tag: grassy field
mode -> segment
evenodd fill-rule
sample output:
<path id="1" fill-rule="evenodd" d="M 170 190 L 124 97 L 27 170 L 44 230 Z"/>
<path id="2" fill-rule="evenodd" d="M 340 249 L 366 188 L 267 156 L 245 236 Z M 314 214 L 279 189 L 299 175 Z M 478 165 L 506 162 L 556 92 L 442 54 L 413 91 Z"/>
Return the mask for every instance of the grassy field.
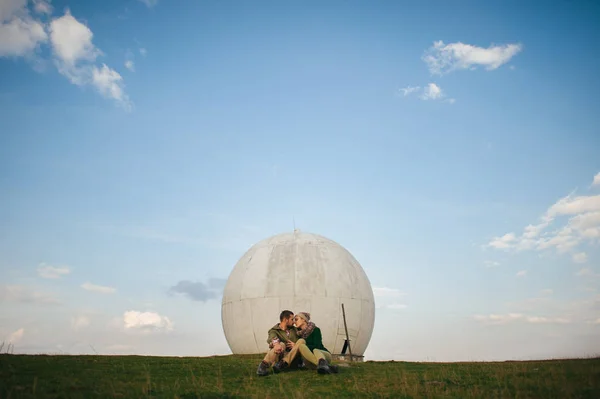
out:
<path id="1" fill-rule="evenodd" d="M 355 363 L 347 367 L 340 367 L 340 374 L 320 375 L 311 370 L 293 371 L 258 378 L 255 373 L 260 356 L 228 356 L 201 358 L 122 356 L 31 356 L 2 354 L 0 358 L 0 398 L 149 398 L 276 398 L 355 397 L 378 398 L 382 397 L 405 398 L 440 397 L 465 398 L 600 398 L 600 358 L 591 359 L 480 363 L 435 363 L 375 362 Z"/>

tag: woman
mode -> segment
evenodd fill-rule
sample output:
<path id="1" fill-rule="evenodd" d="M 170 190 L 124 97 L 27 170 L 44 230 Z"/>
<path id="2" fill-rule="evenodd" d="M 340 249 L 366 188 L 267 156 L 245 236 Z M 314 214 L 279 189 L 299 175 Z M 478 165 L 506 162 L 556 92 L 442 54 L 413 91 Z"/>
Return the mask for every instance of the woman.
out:
<path id="1" fill-rule="evenodd" d="M 322 336 L 320 328 L 315 325 L 315 323 L 310 321 L 310 314 L 305 312 L 299 312 L 294 319 L 295 325 L 298 330 L 299 339 L 294 345 L 297 349 L 304 360 L 305 364 L 309 364 L 317 367 L 318 373 L 323 374 L 338 373 L 337 366 L 331 365 L 332 355 L 323 345 L 322 340 Z"/>

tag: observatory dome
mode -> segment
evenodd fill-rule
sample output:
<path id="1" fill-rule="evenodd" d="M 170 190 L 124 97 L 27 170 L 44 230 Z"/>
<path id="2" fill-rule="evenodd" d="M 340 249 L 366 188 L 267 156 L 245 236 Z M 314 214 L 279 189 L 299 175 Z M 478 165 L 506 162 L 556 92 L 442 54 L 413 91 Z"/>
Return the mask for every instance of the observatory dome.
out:
<path id="1" fill-rule="evenodd" d="M 367 276 L 359 263 L 345 248 L 333 241 L 318 235 L 294 231 L 273 236 L 255 244 L 241 257 L 233 269 L 225 286 L 222 302 L 222 324 L 228 345 L 234 354 L 246 354 L 263 353 L 268 350 L 267 331 L 279 321 L 279 313 L 287 308 L 295 313 L 302 311 L 310 312 L 312 319 L 322 332 L 324 346 L 335 354 L 341 353 L 346 339 L 341 304 L 344 304 L 352 354 L 362 356 L 370 340 L 374 324 L 375 306 L 372 288 Z"/>

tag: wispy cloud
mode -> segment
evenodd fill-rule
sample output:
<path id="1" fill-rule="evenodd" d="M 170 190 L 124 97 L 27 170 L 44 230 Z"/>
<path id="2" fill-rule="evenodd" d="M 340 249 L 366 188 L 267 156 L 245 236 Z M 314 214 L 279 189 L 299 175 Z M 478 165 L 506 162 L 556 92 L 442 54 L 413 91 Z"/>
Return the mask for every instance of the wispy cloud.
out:
<path id="1" fill-rule="evenodd" d="M 39 14 L 43 14 L 50 15 L 52 14 L 53 9 L 49 1 L 41 0 L 33 0 L 34 6 L 34 11 Z"/>
<path id="2" fill-rule="evenodd" d="M 562 298 L 553 296 L 551 290 L 547 289 L 541 291 L 539 296 L 513 302 L 507 304 L 508 314 L 519 315 L 514 317 L 515 320 L 520 320 L 535 323 L 549 323 L 553 322 L 558 324 L 567 322 L 574 323 L 584 323 L 588 320 L 597 316 L 600 309 L 600 296 L 596 292 L 587 297 L 568 301 Z"/>
<path id="3" fill-rule="evenodd" d="M 578 263 L 586 263 L 587 261 L 587 254 L 584 252 L 580 252 L 572 255 L 572 258 L 573 262 Z"/>
<path id="4" fill-rule="evenodd" d="M 103 54 L 92 42 L 93 34 L 89 27 L 79 21 L 71 15 L 68 9 L 63 16 L 55 19 L 50 24 L 50 39 L 55 57 L 55 61 L 60 73 L 67 77 L 72 83 L 80 86 L 91 85 L 103 96 L 115 101 L 127 110 L 131 110 L 131 104 L 123 88 L 123 79 L 119 73 L 104 64 L 99 67 L 93 64 L 98 56 Z"/>
<path id="5" fill-rule="evenodd" d="M 422 95 L 419 97 L 424 100 L 435 100 L 440 99 L 444 97 L 442 90 L 439 86 L 434 83 L 429 83 L 424 89 Z"/>
<path id="6" fill-rule="evenodd" d="M 404 97 L 409 96 L 413 94 L 417 95 L 419 93 L 418 98 L 425 101 L 432 100 L 443 100 L 451 104 L 454 104 L 456 100 L 453 98 L 445 98 L 447 97 L 445 93 L 440 86 L 435 83 L 429 83 L 423 87 L 417 86 L 408 86 L 404 88 L 399 89 L 402 93 Z"/>
<path id="7" fill-rule="evenodd" d="M 596 277 L 600 277 L 600 273 L 596 273 L 590 268 L 583 268 L 578 271 L 577 270 L 576 276 L 581 277 L 589 277 L 587 278 Z"/>
<path id="8" fill-rule="evenodd" d="M 37 271 L 39 276 L 43 278 L 50 279 L 56 279 L 66 275 L 70 274 L 71 270 L 68 266 L 55 266 L 49 265 L 45 263 L 41 263 L 38 267 Z"/>
<path id="9" fill-rule="evenodd" d="M 488 245 L 496 249 L 506 249 L 511 248 L 511 247 L 517 239 L 515 234 L 513 233 L 508 233 L 500 237 L 495 237 Z"/>
<path id="10" fill-rule="evenodd" d="M 386 306 L 387 309 L 399 310 L 404 309 L 408 307 L 408 305 L 404 304 L 397 303 L 393 303 Z"/>
<path id="11" fill-rule="evenodd" d="M 527 275 L 527 270 L 520 270 L 522 271 L 518 271 L 516 274 L 517 277 L 523 277 Z"/>
<path id="12" fill-rule="evenodd" d="M 151 8 L 157 5 L 158 4 L 158 0 L 137 0 L 144 4 L 149 8 Z"/>
<path id="13" fill-rule="evenodd" d="M 29 2 L 25 0 L 12 0 L 0 2 L 0 57 L 23 57 L 30 60 L 34 60 L 33 66 L 43 64 L 39 50 L 44 44 L 49 43 L 52 53 L 53 61 L 59 72 L 63 75 L 72 83 L 79 86 L 92 86 L 103 96 L 114 101 L 127 110 L 132 110 L 132 104 L 124 90 L 123 79 L 119 73 L 105 64 L 99 65 L 95 64 L 97 58 L 104 54 L 92 42 L 93 34 L 89 27 L 71 15 L 68 8 L 62 17 L 51 18 L 49 23 L 43 22 L 39 16 L 33 16 L 28 6 Z M 35 0 L 31 3 L 35 13 L 43 15 L 51 15 L 53 10 L 49 2 L 41 0 Z"/>
<path id="14" fill-rule="evenodd" d="M 0 285 L 0 302 L 9 302 L 30 304 L 49 305 L 57 305 L 61 303 L 54 295 L 42 292 L 35 291 L 28 287 L 17 285 Z"/>
<path id="15" fill-rule="evenodd" d="M 83 284 L 80 287 L 86 290 L 103 294 L 111 294 L 116 292 L 116 289 L 112 287 L 97 285 L 87 282 Z"/>
<path id="16" fill-rule="evenodd" d="M 407 96 L 413 93 L 419 92 L 422 89 L 418 86 L 408 86 L 404 88 L 401 88 L 400 90 L 404 96 Z"/>
<path id="17" fill-rule="evenodd" d="M 600 186 L 600 172 L 594 176 L 592 183 L 592 186 Z"/>
<path id="18" fill-rule="evenodd" d="M 485 262 L 484 260 L 484 266 L 487 268 L 491 268 L 499 266 L 500 264 L 499 262 L 495 261 L 486 260 Z"/>
<path id="19" fill-rule="evenodd" d="M 506 314 L 475 315 L 473 319 L 492 325 L 500 325 L 518 321 L 536 324 L 565 324 L 570 323 L 570 320 L 560 317 L 527 316 L 520 313 L 508 313 Z"/>
<path id="20" fill-rule="evenodd" d="M 496 249 L 521 251 L 526 250 L 533 250 L 540 251 L 554 248 L 559 253 L 574 252 L 579 245 L 585 242 L 594 243 L 600 242 L 600 195 L 587 195 L 576 196 L 570 194 L 551 205 L 537 224 L 531 224 L 525 227 L 523 233 L 519 236 L 512 232 L 496 237 L 489 241 L 487 246 Z M 549 227 L 560 216 L 568 216 L 569 218 L 566 224 L 552 231 L 547 231 Z M 573 260 L 580 261 L 588 258 L 580 252 L 573 256 Z"/>
<path id="21" fill-rule="evenodd" d="M 498 68 L 509 61 L 522 50 L 522 44 L 491 45 L 486 48 L 480 47 L 459 42 L 447 44 L 440 40 L 435 42 L 425 53 L 422 58 L 427 65 L 431 74 L 442 75 L 456 70 L 467 69 L 475 69 L 480 66 L 490 71 Z"/>
<path id="22" fill-rule="evenodd" d="M 399 302 L 400 298 L 407 296 L 407 293 L 395 288 L 383 287 L 372 287 L 373 293 L 376 299 L 376 307 L 380 309 L 384 309 L 399 310 L 407 308 L 408 306 L 407 304 Z"/>
<path id="23" fill-rule="evenodd" d="M 407 294 L 398 289 L 385 287 L 373 287 L 372 289 L 375 297 L 388 297 L 394 298 L 401 297 L 407 295 Z"/>

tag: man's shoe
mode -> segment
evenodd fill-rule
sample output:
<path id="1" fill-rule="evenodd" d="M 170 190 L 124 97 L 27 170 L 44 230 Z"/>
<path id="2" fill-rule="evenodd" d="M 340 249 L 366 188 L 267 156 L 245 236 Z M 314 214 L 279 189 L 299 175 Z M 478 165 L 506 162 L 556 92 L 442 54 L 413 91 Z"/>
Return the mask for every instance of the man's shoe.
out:
<path id="1" fill-rule="evenodd" d="M 339 373 L 339 369 L 337 365 L 329 364 L 329 368 L 331 372 L 332 373 L 336 374 Z"/>
<path id="2" fill-rule="evenodd" d="M 257 371 L 257 375 L 260 376 L 267 376 L 269 373 L 269 364 L 264 361 L 262 361 L 259 365 Z"/>
<path id="3" fill-rule="evenodd" d="M 304 359 L 301 359 L 297 366 L 299 370 L 304 370 L 306 369 L 306 365 L 304 361 Z"/>
<path id="4" fill-rule="evenodd" d="M 273 370 L 276 374 L 282 371 L 289 366 L 288 365 L 284 360 L 282 360 L 278 362 L 273 366 Z"/>
<path id="5" fill-rule="evenodd" d="M 325 359 L 320 359 L 318 362 L 317 372 L 320 374 L 330 374 L 331 372 L 331 370 Z"/>

